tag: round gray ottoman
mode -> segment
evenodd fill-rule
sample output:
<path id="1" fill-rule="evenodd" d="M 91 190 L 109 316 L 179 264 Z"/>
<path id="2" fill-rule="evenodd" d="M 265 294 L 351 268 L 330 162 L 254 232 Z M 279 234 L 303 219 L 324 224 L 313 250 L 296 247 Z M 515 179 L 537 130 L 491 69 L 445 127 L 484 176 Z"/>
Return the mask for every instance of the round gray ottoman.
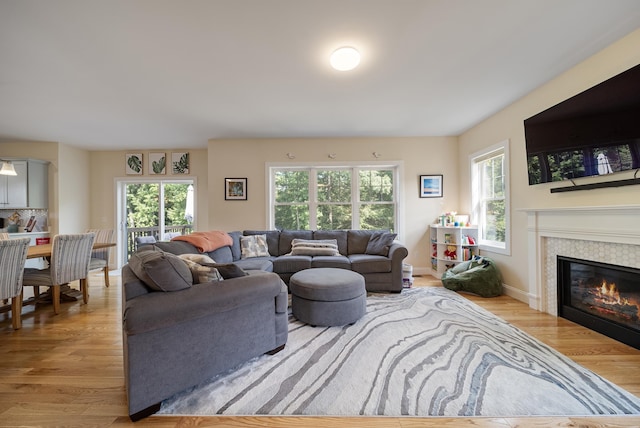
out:
<path id="1" fill-rule="evenodd" d="M 299 320 L 313 326 L 338 326 L 354 323 L 366 313 L 366 291 L 364 277 L 357 273 L 349 270 L 336 268 L 312 268 L 300 271 L 291 276 L 289 283 L 292 299 L 292 313 Z"/>

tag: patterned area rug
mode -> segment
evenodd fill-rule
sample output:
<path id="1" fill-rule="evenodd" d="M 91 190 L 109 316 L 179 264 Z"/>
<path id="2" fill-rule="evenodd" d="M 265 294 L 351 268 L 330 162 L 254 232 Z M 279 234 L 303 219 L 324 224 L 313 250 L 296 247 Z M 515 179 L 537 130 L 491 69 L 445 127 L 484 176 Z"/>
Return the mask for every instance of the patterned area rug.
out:
<path id="1" fill-rule="evenodd" d="M 544 344 L 455 293 L 443 288 L 425 287 L 404 290 L 401 294 L 369 295 L 366 315 L 354 325 L 328 328 L 307 326 L 290 317 L 289 342 L 284 350 L 273 356 L 262 356 L 163 402 L 159 414 L 184 415 L 341 415 L 491 416 L 498 417 L 564 415 L 571 416 L 629 414 L 640 414 L 640 399 L 586 369 Z"/>

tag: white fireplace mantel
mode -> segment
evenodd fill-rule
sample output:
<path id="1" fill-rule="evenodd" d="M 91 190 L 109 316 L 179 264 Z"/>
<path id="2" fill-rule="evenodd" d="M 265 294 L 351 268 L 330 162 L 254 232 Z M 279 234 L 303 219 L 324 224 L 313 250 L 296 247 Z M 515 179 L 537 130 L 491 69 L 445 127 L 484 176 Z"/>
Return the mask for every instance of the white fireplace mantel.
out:
<path id="1" fill-rule="evenodd" d="M 546 251 L 545 242 L 550 238 L 638 246 L 640 254 L 640 205 L 616 205 L 614 206 L 604 206 L 525 209 L 519 210 L 527 213 L 528 251 L 529 306 L 541 311 L 556 315 L 555 291 L 547 280 Z M 570 257 L 574 254 L 565 254 Z"/>

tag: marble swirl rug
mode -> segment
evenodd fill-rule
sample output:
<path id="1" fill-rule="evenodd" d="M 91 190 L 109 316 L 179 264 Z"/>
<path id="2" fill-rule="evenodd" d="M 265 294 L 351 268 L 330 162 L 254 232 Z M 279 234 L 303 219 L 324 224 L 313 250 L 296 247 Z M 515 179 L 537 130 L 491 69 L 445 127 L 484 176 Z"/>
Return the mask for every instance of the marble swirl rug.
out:
<path id="1" fill-rule="evenodd" d="M 340 416 L 373 415 L 400 416 L 486 416 L 499 417 L 564 415 L 568 416 L 640 414 L 640 399 L 567 358 L 553 349 L 455 293 L 443 288 L 425 287 L 404 290 L 401 294 L 373 294 L 368 296 L 367 314 L 354 325 L 327 328 L 307 326 L 290 317 L 289 339 L 285 349 L 274 356 L 261 356 L 164 401 L 158 414 L 173 415 L 311 415 Z"/>

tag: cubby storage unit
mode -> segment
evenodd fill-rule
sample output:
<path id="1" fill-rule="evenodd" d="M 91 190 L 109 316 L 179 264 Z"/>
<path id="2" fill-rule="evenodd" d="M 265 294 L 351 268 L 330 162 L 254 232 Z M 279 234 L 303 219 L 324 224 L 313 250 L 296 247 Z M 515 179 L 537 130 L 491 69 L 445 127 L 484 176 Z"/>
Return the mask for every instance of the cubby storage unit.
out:
<path id="1" fill-rule="evenodd" d="M 476 226 L 466 227 L 462 227 L 431 225 L 430 229 L 431 263 L 432 275 L 438 278 L 448 269 L 461 262 L 469 260 L 475 255 L 478 255 L 478 230 Z"/>

